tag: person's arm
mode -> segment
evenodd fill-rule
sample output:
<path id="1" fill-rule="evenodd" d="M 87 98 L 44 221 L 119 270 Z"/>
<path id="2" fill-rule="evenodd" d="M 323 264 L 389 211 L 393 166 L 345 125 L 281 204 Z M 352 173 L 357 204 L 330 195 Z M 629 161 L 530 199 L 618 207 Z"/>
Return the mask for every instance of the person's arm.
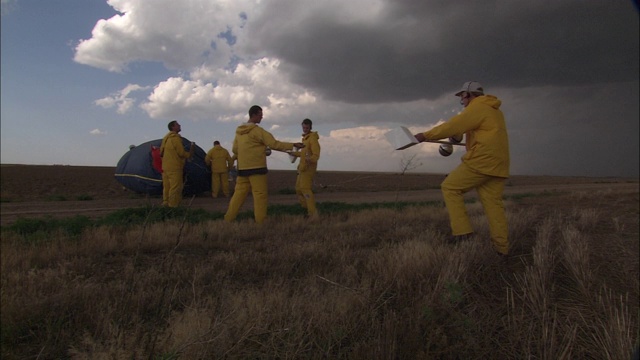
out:
<path id="1" fill-rule="evenodd" d="M 302 155 L 302 153 L 299 148 L 295 147 L 291 150 L 290 150 L 286 152 L 292 156 L 297 157 L 301 157 Z"/>
<path id="2" fill-rule="evenodd" d="M 174 149 L 176 153 L 180 158 L 185 159 L 190 158 L 193 154 L 194 148 L 194 144 L 195 143 L 191 142 L 189 151 L 185 150 L 182 144 L 182 138 L 179 136 L 172 136 L 169 140 L 171 145 Z"/>
<path id="3" fill-rule="evenodd" d="M 311 139 L 309 146 L 311 149 L 311 155 L 306 157 L 306 160 L 312 163 L 317 163 L 319 159 L 320 155 L 320 151 L 321 151 L 318 139 L 317 137 L 313 136 Z"/>
<path id="4" fill-rule="evenodd" d="M 291 150 L 292 151 L 287 151 L 289 154 L 295 157 L 301 157 L 302 154 L 301 151 L 297 151 Z"/>
<path id="5" fill-rule="evenodd" d="M 272 134 L 271 134 L 265 130 L 260 128 L 261 130 L 261 135 L 262 143 L 268 147 L 274 150 L 283 151 L 292 150 L 294 146 L 298 148 L 302 148 L 305 146 L 301 143 L 296 143 L 282 142 L 275 139 Z"/>
<path id="6" fill-rule="evenodd" d="M 228 151 L 226 151 L 226 155 L 227 167 L 229 171 L 233 168 L 234 158 L 235 157 L 231 157 Z"/>
<path id="7" fill-rule="evenodd" d="M 425 132 L 419 133 L 414 135 L 419 142 L 430 140 L 439 140 L 455 136 L 458 137 L 477 126 L 478 116 L 471 116 L 468 108 L 461 113 L 451 118 L 447 121 L 441 124 L 436 126 Z"/>
<path id="8" fill-rule="evenodd" d="M 238 156 L 238 148 L 237 135 L 234 139 L 232 147 L 232 151 L 234 155 L 233 157 L 237 160 Z"/>

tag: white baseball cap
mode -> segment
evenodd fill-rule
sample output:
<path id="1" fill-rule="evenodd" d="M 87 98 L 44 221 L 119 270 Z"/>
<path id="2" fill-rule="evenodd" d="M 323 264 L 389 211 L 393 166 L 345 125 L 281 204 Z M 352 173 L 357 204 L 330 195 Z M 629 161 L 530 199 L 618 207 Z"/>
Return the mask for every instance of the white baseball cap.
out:
<path id="1" fill-rule="evenodd" d="M 474 92 L 478 92 L 484 94 L 484 92 L 483 88 L 479 82 L 473 81 L 469 81 L 464 83 L 461 90 L 454 95 L 456 96 L 460 96 L 463 92 L 467 92 L 469 93 Z"/>

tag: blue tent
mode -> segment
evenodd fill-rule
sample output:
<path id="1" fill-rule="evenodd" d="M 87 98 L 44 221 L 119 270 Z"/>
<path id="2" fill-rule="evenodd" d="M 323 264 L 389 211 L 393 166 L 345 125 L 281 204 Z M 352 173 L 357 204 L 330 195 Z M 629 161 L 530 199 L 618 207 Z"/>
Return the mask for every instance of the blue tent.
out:
<path id="1" fill-rule="evenodd" d="M 153 165 L 152 147 L 160 148 L 162 140 L 156 139 L 133 147 L 121 157 L 116 167 L 115 176 L 116 180 L 129 190 L 139 193 L 154 195 L 162 195 L 162 180 L 161 173 L 156 170 Z M 211 175 L 210 168 L 205 164 L 204 160 L 206 153 L 203 149 L 194 144 L 195 148 L 193 157 L 186 162 L 184 172 L 185 174 L 183 195 L 194 195 L 211 190 Z M 189 140 L 183 137 L 182 141 L 186 151 L 190 144 Z"/>

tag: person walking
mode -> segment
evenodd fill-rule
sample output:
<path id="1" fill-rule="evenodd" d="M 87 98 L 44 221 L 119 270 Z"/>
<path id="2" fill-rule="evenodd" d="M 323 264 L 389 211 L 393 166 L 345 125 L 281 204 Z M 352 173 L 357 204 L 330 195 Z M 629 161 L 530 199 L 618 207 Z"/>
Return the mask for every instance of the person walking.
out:
<path id="1" fill-rule="evenodd" d="M 308 118 L 303 120 L 301 124 L 302 128 L 302 142 L 305 146 L 303 151 L 294 151 L 289 153 L 293 156 L 299 157 L 300 161 L 297 168 L 297 175 L 295 188 L 298 199 L 302 207 L 307 210 L 306 216 L 311 219 L 316 219 L 319 217 L 316 205 L 314 194 L 312 190 L 313 182 L 317 169 L 318 162 L 320 155 L 320 151 L 319 136 L 317 132 L 312 131 L 312 121 Z"/>
<path id="2" fill-rule="evenodd" d="M 179 134 L 181 130 L 181 126 L 175 119 L 168 124 L 169 132 L 163 137 L 160 149 L 162 160 L 163 206 L 173 207 L 177 207 L 180 203 L 182 199 L 182 193 L 184 185 L 183 172 L 186 160 L 192 157 L 195 149 L 193 141 L 188 152 L 183 148 L 182 138 Z"/>
<path id="3" fill-rule="evenodd" d="M 212 176 L 212 197 L 216 199 L 221 189 L 224 197 L 229 197 L 229 171 L 233 168 L 234 160 L 230 155 L 227 149 L 221 146 L 219 141 L 216 140 L 213 147 L 208 152 L 205 157 L 205 163 L 211 168 Z"/>
<path id="4" fill-rule="evenodd" d="M 452 235 L 455 240 L 468 238 L 474 233 L 465 208 L 463 194 L 473 189 L 476 190 L 488 220 L 491 239 L 494 248 L 499 255 L 506 258 L 509 253 L 508 226 L 503 203 L 503 193 L 506 180 L 509 176 L 510 162 L 508 136 L 504 116 L 500 108 L 502 101 L 492 95 L 485 95 L 483 87 L 477 81 L 469 81 L 454 95 L 460 97 L 460 103 L 464 108 L 462 112 L 443 123 L 423 133 L 414 134 L 419 142 L 449 138 L 453 142 L 459 142 L 466 136 L 466 152 L 463 156 L 461 164 L 449 174 L 441 184 L 441 189 L 449 216 Z"/>
<path id="5" fill-rule="evenodd" d="M 262 107 L 255 105 L 249 109 L 249 121 L 237 127 L 236 134 L 233 142 L 232 151 L 237 159 L 237 177 L 234 191 L 224 218 L 226 222 L 234 221 L 249 192 L 252 192 L 254 207 L 254 215 L 256 223 L 263 224 L 267 216 L 268 193 L 267 178 L 268 171 L 266 158 L 267 154 L 271 149 L 281 151 L 292 150 L 294 146 L 300 148 L 305 148 L 302 143 L 279 142 L 270 133 L 259 126 L 263 116 Z"/>

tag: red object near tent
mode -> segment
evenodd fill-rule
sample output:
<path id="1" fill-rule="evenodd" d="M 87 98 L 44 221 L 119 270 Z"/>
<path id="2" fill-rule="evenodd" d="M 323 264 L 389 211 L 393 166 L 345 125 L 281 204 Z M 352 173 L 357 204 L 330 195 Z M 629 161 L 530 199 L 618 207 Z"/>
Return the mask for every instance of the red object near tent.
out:
<path id="1" fill-rule="evenodd" d="M 160 148 L 156 146 L 151 146 L 152 164 L 153 168 L 159 173 L 163 173 L 162 166 L 162 159 L 160 151 Z"/>

